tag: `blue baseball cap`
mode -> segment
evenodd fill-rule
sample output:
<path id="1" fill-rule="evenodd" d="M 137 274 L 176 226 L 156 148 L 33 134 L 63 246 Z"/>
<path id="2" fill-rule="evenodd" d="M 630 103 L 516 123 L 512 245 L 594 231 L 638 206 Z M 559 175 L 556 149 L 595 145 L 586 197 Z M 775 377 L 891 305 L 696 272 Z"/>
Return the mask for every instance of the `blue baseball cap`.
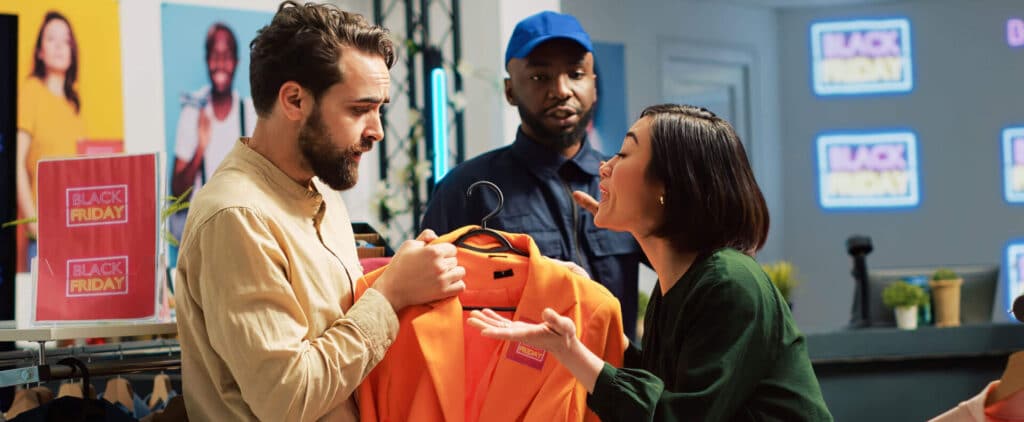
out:
<path id="1" fill-rule="evenodd" d="M 512 58 L 525 58 L 536 46 L 553 39 L 567 39 L 577 42 L 589 52 L 593 52 L 593 47 L 590 38 L 576 18 L 570 15 L 549 11 L 545 11 L 530 16 L 524 19 L 517 24 L 509 41 L 506 52 L 505 63 L 506 67 Z"/>

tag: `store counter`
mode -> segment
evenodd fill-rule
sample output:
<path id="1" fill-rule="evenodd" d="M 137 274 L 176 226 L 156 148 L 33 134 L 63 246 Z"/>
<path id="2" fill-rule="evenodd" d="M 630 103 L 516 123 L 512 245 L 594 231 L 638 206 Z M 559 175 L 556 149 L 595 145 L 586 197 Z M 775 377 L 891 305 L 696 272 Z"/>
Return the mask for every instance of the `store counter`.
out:
<path id="1" fill-rule="evenodd" d="M 828 406 L 837 421 L 863 420 L 884 421 L 923 421 L 938 415 L 980 392 L 989 382 L 1000 378 L 1010 353 L 1024 350 L 1024 323 L 968 325 L 948 328 L 923 327 L 906 331 L 893 328 L 874 328 L 807 335 L 808 351 Z"/>

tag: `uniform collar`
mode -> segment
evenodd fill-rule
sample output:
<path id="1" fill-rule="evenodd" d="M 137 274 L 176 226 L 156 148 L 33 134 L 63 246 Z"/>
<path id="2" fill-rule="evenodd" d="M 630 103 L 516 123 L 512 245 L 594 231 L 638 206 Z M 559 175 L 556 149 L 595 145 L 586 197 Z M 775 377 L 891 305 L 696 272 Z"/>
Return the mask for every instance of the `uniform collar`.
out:
<path id="1" fill-rule="evenodd" d="M 291 208 L 304 215 L 313 217 L 317 226 L 325 213 L 325 204 L 321 193 L 330 189 L 314 176 L 309 187 L 301 185 L 262 155 L 247 145 L 248 138 L 239 138 L 230 156 L 236 156 L 243 165 L 266 180 L 277 192 L 283 196 Z"/>
<path id="2" fill-rule="evenodd" d="M 539 176 L 545 176 L 557 173 L 560 168 L 569 161 L 581 171 L 591 176 L 598 176 L 600 163 L 602 159 L 599 153 L 590 146 L 587 137 L 583 139 L 581 148 L 573 158 L 567 159 L 536 141 L 524 133 L 520 127 L 517 131 L 516 138 L 511 148 L 512 152 L 521 159 L 531 171 Z"/>

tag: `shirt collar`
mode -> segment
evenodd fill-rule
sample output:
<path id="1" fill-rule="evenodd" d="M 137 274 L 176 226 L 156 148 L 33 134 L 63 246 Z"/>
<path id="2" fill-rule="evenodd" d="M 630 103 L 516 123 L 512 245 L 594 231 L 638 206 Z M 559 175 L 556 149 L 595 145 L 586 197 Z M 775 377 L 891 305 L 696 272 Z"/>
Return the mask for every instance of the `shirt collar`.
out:
<path id="1" fill-rule="evenodd" d="M 303 186 L 286 174 L 279 168 L 262 155 L 247 145 L 248 138 L 240 138 L 234 148 L 232 155 L 237 155 L 242 162 L 270 184 L 303 214 L 311 216 L 315 218 L 322 217 L 324 202 L 321 193 L 326 188 L 324 184 L 318 181 L 316 177 L 312 179 L 310 187 Z"/>
<path id="2" fill-rule="evenodd" d="M 536 173 L 556 173 L 566 162 L 570 161 L 581 171 L 592 176 L 598 176 L 600 164 L 603 158 L 599 153 L 590 146 L 587 137 L 583 139 L 581 148 L 571 159 L 567 159 L 536 141 L 524 133 L 520 127 L 517 131 L 516 138 L 510 150 L 523 161 L 529 169 Z"/>

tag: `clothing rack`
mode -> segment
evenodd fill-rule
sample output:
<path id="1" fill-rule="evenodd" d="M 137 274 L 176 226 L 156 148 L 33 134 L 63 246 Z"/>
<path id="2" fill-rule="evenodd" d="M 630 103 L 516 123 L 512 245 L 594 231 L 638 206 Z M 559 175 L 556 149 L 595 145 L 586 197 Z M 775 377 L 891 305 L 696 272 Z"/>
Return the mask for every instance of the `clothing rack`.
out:
<path id="1" fill-rule="evenodd" d="M 111 357 L 164 355 L 165 356 L 180 355 L 180 347 L 176 339 L 156 339 L 97 345 L 88 345 L 70 346 L 46 351 L 41 361 L 38 350 L 20 350 L 4 352 L 0 352 L 0 367 L 20 365 L 31 363 L 45 364 L 47 359 L 56 359 L 73 356 L 77 357 L 104 358 Z"/>
<path id="2" fill-rule="evenodd" d="M 83 361 L 91 375 L 97 376 L 126 374 L 158 370 L 168 370 L 179 369 L 181 365 L 180 352 L 176 341 L 145 341 L 140 344 L 86 346 L 73 348 L 81 350 L 59 350 L 50 354 L 50 358 L 73 357 Z M 81 374 L 76 372 L 74 366 L 58 363 L 53 364 L 45 363 L 19 367 L 0 371 L 0 387 L 26 384 L 74 378 L 78 378 Z M 28 359 L 34 359 L 35 355 L 29 351 L 0 353 L 3 362 L 24 362 Z"/>
<path id="3" fill-rule="evenodd" d="M 120 361 L 84 362 L 91 376 L 117 375 L 149 371 L 179 369 L 181 365 L 180 358 L 148 358 Z M 81 377 L 81 373 L 76 371 L 72 365 L 58 363 L 53 365 L 38 366 L 40 376 L 38 382 L 76 378 Z M 18 382 L 10 385 L 22 384 Z"/>
<path id="4" fill-rule="evenodd" d="M 93 338 L 104 338 L 146 335 L 175 334 L 177 329 L 176 324 L 172 322 L 166 323 L 135 323 L 80 325 L 59 325 L 50 327 L 16 328 L 15 321 L 0 321 L 0 341 L 28 341 L 40 343 L 38 364 L 45 365 L 47 351 L 44 344 L 48 341 Z"/>
<path id="5" fill-rule="evenodd" d="M 82 374 L 72 365 L 61 363 L 51 365 L 40 365 L 0 371 L 0 387 L 4 387 L 76 378 L 80 378 Z M 180 359 L 155 359 L 124 361 L 94 362 L 85 363 L 90 375 L 100 376 L 111 375 L 118 375 L 158 370 L 167 370 L 180 369 L 181 363 Z"/>
<path id="6" fill-rule="evenodd" d="M 0 341 L 26 341 L 37 342 L 40 346 L 38 350 L 23 350 L 0 352 L 0 367 L 16 367 L 12 369 L 0 370 L 0 387 L 4 387 L 81 377 L 75 368 L 67 364 L 49 362 L 69 357 L 76 358 L 84 364 L 91 375 L 115 375 L 160 370 L 180 369 L 180 346 L 176 339 L 143 340 L 99 345 L 73 346 L 47 350 L 45 346 L 46 341 L 88 338 L 105 338 L 176 333 L 175 323 L 128 323 L 123 324 L 103 324 L 87 326 L 61 326 L 21 329 L 0 329 Z"/>

